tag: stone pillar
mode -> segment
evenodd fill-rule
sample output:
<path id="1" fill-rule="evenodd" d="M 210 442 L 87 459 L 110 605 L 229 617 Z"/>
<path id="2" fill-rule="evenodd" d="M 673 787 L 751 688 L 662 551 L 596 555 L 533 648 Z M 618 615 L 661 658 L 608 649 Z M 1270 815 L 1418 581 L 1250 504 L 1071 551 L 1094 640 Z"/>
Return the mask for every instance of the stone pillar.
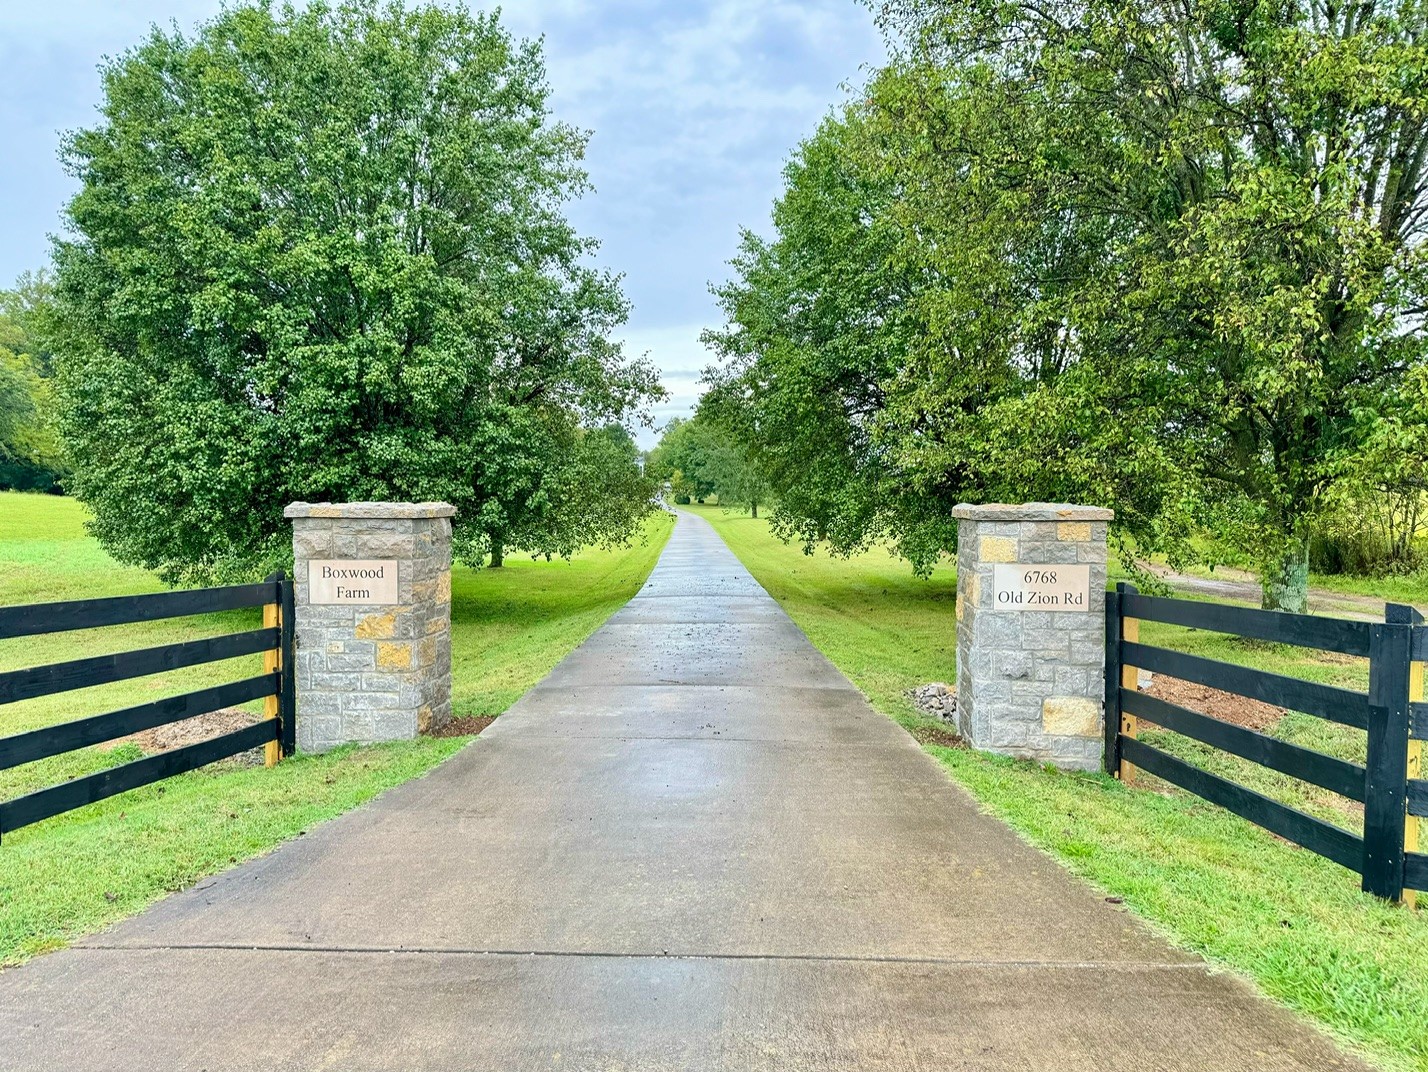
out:
<path id="1" fill-rule="evenodd" d="M 1020 505 L 957 505 L 952 514 L 958 519 L 957 670 L 959 733 L 975 748 L 1054 764 L 1065 769 L 1099 770 L 1103 759 L 1102 714 L 1104 691 L 1104 613 L 1107 576 L 1107 523 L 1114 517 L 1111 510 L 1077 505 L 1036 503 Z"/>
<path id="2" fill-rule="evenodd" d="M 366 743 L 410 738 L 448 722 L 451 709 L 450 601 L 451 597 L 451 520 L 456 508 L 444 503 L 297 503 L 284 510 L 294 526 L 296 739 L 302 751 L 318 752 L 349 742 Z"/>

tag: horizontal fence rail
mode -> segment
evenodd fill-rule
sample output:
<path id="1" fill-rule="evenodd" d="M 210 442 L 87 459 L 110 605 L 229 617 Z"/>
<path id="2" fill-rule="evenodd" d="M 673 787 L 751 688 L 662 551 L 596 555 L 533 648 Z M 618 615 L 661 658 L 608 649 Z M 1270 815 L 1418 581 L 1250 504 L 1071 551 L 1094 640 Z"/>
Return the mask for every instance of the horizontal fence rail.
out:
<path id="1" fill-rule="evenodd" d="M 159 620 L 262 606 L 273 600 L 272 582 L 254 584 L 7 607 L 0 607 L 0 639 Z"/>
<path id="2" fill-rule="evenodd" d="M 1371 623 L 1237 607 L 1229 605 L 1141 595 L 1128 586 L 1122 598 L 1122 616 L 1136 619 L 1153 621 L 1262 640 L 1364 657 L 1369 655 Z"/>
<path id="3" fill-rule="evenodd" d="M 167 698 L 109 713 L 76 720 L 0 739 L 0 769 L 5 769 L 129 735 L 246 702 L 278 695 L 280 686 L 279 674 L 265 674 L 218 686 Z"/>
<path id="4" fill-rule="evenodd" d="M 137 650 L 48 664 L 0 673 L 0 705 L 261 653 L 265 672 L 234 681 L 0 738 L 0 771 L 255 700 L 265 700 L 264 716 L 252 725 L 0 802 L 0 836 L 51 816 L 263 746 L 267 763 L 295 751 L 293 673 L 293 584 L 280 572 L 263 583 L 153 594 L 0 608 L 0 640 L 262 607 L 263 627 Z"/>
<path id="5" fill-rule="evenodd" d="M 1122 710 L 1162 727 L 1287 775 L 1304 780 L 1361 803 L 1365 794 L 1365 767 L 1360 765 L 1305 748 L 1202 714 L 1136 691 L 1123 691 L 1121 699 Z"/>
<path id="6" fill-rule="evenodd" d="M 1405 889 L 1419 891 L 1428 890 L 1428 855 L 1416 853 L 1410 853 L 1406 855 L 1404 869 L 1404 883 Z"/>
<path id="7" fill-rule="evenodd" d="M 273 650 L 279 645 L 279 631 L 275 628 L 260 629 L 205 638 L 134 651 L 94 657 L 14 671 L 0 674 L 0 704 L 8 703 L 130 679 Z"/>
<path id="8" fill-rule="evenodd" d="M 1415 779 L 1408 781 L 1406 807 L 1409 814 L 1416 817 L 1428 817 L 1428 781 Z"/>
<path id="9" fill-rule="evenodd" d="M 1289 708 L 1361 729 L 1367 728 L 1369 704 L 1368 695 L 1211 659 L 1133 642 L 1122 642 L 1122 660 L 1127 665 L 1230 692 L 1276 706 Z"/>
<path id="10" fill-rule="evenodd" d="M 1106 770 L 1128 780 L 1137 768 L 1161 778 L 1362 875 L 1363 889 L 1390 899 L 1413 900 L 1413 891 L 1428 889 L 1428 856 L 1418 851 L 1418 822 L 1428 815 L 1428 780 L 1423 779 L 1421 742 L 1428 739 L 1428 703 L 1424 703 L 1422 663 L 1428 658 L 1428 628 L 1414 609 L 1390 604 L 1384 623 L 1360 622 L 1142 595 L 1124 583 L 1107 598 L 1106 721 Z M 1140 692 L 1136 678 L 1143 669 L 1364 730 L 1367 735 L 1367 760 L 1363 765 L 1305 748 Z M 1140 640 L 1139 625 L 1143 620 L 1367 658 L 1371 680 L 1367 693 L 1307 681 L 1147 644 Z M 1203 769 L 1138 738 L 1140 720 L 1365 805 L 1362 837 Z"/>

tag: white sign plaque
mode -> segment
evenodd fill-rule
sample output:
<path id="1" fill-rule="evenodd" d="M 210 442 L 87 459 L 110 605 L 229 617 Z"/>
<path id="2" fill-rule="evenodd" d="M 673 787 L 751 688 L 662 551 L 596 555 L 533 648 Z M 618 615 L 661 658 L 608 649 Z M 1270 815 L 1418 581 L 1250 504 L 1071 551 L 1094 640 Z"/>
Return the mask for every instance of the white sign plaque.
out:
<path id="1" fill-rule="evenodd" d="M 398 564 L 396 560 L 309 560 L 309 603 L 315 605 L 349 604 L 372 605 L 394 605 L 398 603 Z"/>
<path id="2" fill-rule="evenodd" d="M 1090 606 L 1090 568 L 1088 564 L 1002 564 L 994 564 L 993 611 L 1031 611 L 1086 612 Z"/>

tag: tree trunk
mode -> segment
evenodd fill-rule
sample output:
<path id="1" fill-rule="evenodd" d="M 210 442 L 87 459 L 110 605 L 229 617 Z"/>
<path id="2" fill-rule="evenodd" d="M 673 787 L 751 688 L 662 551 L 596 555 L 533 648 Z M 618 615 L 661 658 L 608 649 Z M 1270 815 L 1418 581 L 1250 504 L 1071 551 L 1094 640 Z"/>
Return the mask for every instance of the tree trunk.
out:
<path id="1" fill-rule="evenodd" d="M 1296 535 L 1288 543 L 1279 559 L 1266 567 L 1262 577 L 1263 609 L 1288 611 L 1294 613 L 1307 613 L 1308 567 L 1308 541 L 1306 537 Z"/>
<path id="2" fill-rule="evenodd" d="M 490 542 L 490 568 L 501 568 L 504 563 L 504 558 L 503 545 L 500 536 L 494 533 L 489 534 Z"/>
<path id="3" fill-rule="evenodd" d="M 756 500 L 751 503 L 751 514 L 752 518 L 757 519 L 758 517 L 758 502 Z"/>

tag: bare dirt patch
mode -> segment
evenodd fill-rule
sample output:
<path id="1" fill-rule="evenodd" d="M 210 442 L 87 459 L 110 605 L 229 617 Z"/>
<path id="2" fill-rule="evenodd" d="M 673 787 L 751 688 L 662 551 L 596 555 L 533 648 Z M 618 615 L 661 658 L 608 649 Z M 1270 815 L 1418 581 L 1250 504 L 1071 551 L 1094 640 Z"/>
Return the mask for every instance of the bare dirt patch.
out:
<path id="1" fill-rule="evenodd" d="M 135 733 L 98 746 L 105 751 L 126 743 L 134 743 L 148 756 L 199 743 L 224 734 L 244 729 L 260 719 L 260 715 L 238 708 L 225 708 Z M 226 762 L 249 764 L 262 762 L 262 748 L 256 748 L 229 758 Z"/>
<path id="2" fill-rule="evenodd" d="M 1195 683 L 1167 677 L 1157 674 L 1149 688 L 1144 691 L 1149 695 L 1196 712 L 1260 732 L 1266 732 L 1274 728 L 1286 712 L 1282 708 Z"/>
<path id="3" fill-rule="evenodd" d="M 911 730 L 912 735 L 919 744 L 930 744 L 943 747 L 965 749 L 969 747 L 965 741 L 956 733 L 949 729 L 933 725 L 922 725 Z"/>
<path id="4" fill-rule="evenodd" d="M 478 735 L 495 721 L 495 716 L 468 716 L 454 719 L 427 735 L 438 738 L 447 738 L 474 735 Z"/>

